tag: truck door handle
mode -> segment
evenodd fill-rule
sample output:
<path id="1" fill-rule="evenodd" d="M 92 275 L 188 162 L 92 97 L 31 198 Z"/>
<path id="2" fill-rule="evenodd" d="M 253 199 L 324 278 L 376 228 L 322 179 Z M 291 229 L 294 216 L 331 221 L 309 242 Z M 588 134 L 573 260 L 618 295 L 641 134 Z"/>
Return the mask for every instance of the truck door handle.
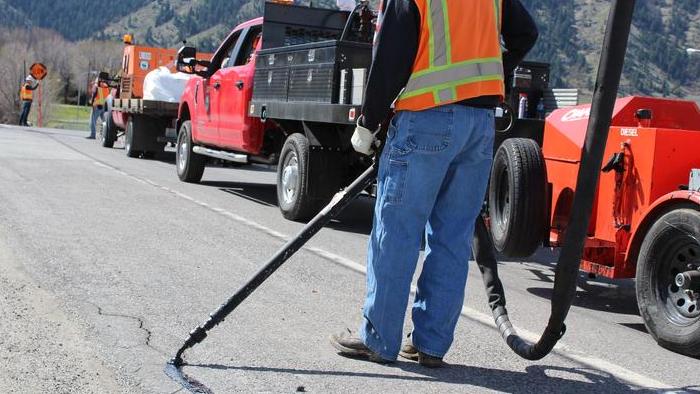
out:
<path id="1" fill-rule="evenodd" d="M 218 90 L 219 88 L 220 90 L 221 84 L 219 81 L 216 81 L 215 83 L 214 81 L 213 87 Z"/>
<path id="2" fill-rule="evenodd" d="M 237 81 L 235 85 L 239 90 L 243 90 L 244 86 L 244 82 L 242 80 L 238 80 L 240 81 Z"/>

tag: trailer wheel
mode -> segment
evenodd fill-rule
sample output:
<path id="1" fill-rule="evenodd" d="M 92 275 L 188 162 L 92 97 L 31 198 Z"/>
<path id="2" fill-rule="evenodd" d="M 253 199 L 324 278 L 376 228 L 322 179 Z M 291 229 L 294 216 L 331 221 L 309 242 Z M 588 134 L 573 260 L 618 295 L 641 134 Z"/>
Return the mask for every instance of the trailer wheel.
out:
<path id="1" fill-rule="evenodd" d="M 689 295 L 675 284 L 675 277 L 679 273 L 700 267 L 700 212 L 693 209 L 676 209 L 660 217 L 652 226 L 643 241 L 637 263 L 636 284 L 637 300 L 640 312 L 648 331 L 661 346 L 673 351 L 690 356 L 700 356 L 700 303 L 697 298 Z"/>
<path id="2" fill-rule="evenodd" d="M 193 152 L 193 144 L 191 134 L 191 121 L 187 120 L 182 123 L 178 135 L 176 147 L 176 167 L 178 176 L 181 181 L 192 183 L 198 183 L 202 178 L 206 163 L 206 158 Z"/>
<path id="3" fill-rule="evenodd" d="M 116 126 L 113 121 L 111 112 L 107 112 L 102 116 L 106 117 L 102 123 L 102 131 L 100 134 L 101 147 L 112 148 L 114 143 L 117 139 L 117 135 Z"/>
<path id="4" fill-rule="evenodd" d="M 541 244 L 546 217 L 546 172 L 543 155 L 536 141 L 525 138 L 513 138 L 504 141 L 496 153 L 491 172 L 488 200 L 489 204 L 490 226 L 496 248 L 500 252 L 510 257 L 526 257 L 532 255 Z"/>
<path id="5" fill-rule="evenodd" d="M 131 158 L 135 158 L 140 156 L 142 152 L 136 149 L 134 145 L 134 117 L 130 116 L 128 120 L 125 135 L 125 150 L 126 156 Z"/>
<path id="6" fill-rule="evenodd" d="M 277 174 L 277 195 L 279 207 L 284 217 L 289 220 L 300 221 L 306 220 L 318 211 L 318 202 L 311 198 L 308 181 L 309 167 L 309 144 L 307 138 L 302 134 L 296 133 L 288 137 L 281 151 Z"/>

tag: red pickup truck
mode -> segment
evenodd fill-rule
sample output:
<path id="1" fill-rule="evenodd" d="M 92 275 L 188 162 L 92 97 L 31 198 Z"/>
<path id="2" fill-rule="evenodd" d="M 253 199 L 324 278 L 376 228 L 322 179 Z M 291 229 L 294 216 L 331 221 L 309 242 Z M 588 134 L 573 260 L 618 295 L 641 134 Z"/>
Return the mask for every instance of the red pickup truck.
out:
<path id="1" fill-rule="evenodd" d="M 277 164 L 277 192 L 280 209 L 285 217 L 292 220 L 303 220 L 312 216 L 343 186 L 369 165 L 351 149 L 350 138 L 360 112 L 365 76 L 371 63 L 372 36 L 374 27 L 367 15 L 371 12 L 366 4 L 351 12 L 270 3 L 265 4 L 265 16 L 237 26 L 221 44 L 210 62 L 198 61 L 195 48 L 183 47 L 178 54 L 178 70 L 196 75 L 189 81 L 181 98 L 179 108 L 176 165 L 179 178 L 186 182 L 199 182 L 210 158 L 245 164 L 250 163 Z"/>

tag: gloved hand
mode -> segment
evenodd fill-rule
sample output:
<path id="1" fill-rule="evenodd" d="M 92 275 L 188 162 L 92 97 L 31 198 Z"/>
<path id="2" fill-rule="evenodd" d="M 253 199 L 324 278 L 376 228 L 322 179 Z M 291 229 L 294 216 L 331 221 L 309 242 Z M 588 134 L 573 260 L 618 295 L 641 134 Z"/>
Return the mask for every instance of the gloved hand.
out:
<path id="1" fill-rule="evenodd" d="M 381 129 L 379 126 L 376 131 L 372 132 L 361 124 L 363 119 L 361 116 L 358 120 L 357 125 L 351 140 L 352 145 L 355 151 L 361 154 L 369 156 L 375 152 L 375 148 L 379 147 L 382 143 L 376 137 Z"/>

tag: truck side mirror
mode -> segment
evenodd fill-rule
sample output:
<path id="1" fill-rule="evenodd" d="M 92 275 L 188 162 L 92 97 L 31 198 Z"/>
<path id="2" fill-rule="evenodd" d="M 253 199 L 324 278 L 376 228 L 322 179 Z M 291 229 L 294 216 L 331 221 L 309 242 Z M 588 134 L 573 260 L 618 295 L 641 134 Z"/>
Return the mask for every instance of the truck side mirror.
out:
<path id="1" fill-rule="evenodd" d="M 196 48 L 192 47 L 184 46 L 177 52 L 176 67 L 177 71 L 182 72 L 188 74 L 195 74 L 196 72 L 197 61 L 196 57 L 197 53 Z"/>

